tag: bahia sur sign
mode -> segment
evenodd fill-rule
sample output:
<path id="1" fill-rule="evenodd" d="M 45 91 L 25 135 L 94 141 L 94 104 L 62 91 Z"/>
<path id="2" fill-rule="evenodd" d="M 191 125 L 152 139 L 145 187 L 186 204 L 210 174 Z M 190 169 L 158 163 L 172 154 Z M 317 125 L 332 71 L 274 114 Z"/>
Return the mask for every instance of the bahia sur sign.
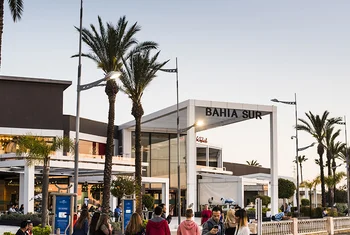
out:
<path id="1" fill-rule="evenodd" d="M 250 119 L 262 119 L 262 114 L 260 111 L 248 110 L 240 110 L 232 109 L 220 108 L 216 108 L 206 107 L 205 111 L 205 115 L 207 116 L 218 117 L 237 118 Z"/>

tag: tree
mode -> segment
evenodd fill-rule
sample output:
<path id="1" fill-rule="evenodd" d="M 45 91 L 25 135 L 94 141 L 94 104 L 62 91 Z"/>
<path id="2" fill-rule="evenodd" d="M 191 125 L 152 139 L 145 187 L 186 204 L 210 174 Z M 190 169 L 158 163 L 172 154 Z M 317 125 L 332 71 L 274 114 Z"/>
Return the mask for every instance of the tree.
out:
<path id="1" fill-rule="evenodd" d="M 310 217 L 312 213 L 312 197 L 311 193 L 313 188 L 316 187 L 316 185 L 315 187 L 316 181 L 314 180 L 312 181 L 304 181 L 300 184 L 304 187 L 308 188 L 309 190 L 309 195 L 310 211 Z"/>
<path id="2" fill-rule="evenodd" d="M 8 3 L 12 17 L 13 21 L 16 22 L 21 19 L 23 11 L 23 0 L 8 0 Z M 4 23 L 4 4 L 5 0 L 0 0 L 0 67 L 1 65 L 1 61 L 2 43 L 2 39 Z"/>
<path id="3" fill-rule="evenodd" d="M 125 16 L 120 18 L 116 26 L 111 23 L 107 23 L 107 27 L 104 26 L 102 20 L 98 15 L 98 23 L 99 30 L 92 24 L 90 25 L 91 31 L 86 28 L 82 28 L 82 41 L 88 46 L 91 51 L 86 54 L 82 54 L 83 57 L 86 57 L 94 61 L 101 70 L 106 74 L 115 71 L 120 71 L 123 65 L 122 58 L 132 46 L 137 45 L 136 49 L 138 50 L 150 48 L 156 48 L 157 44 L 153 42 L 138 43 L 134 35 L 142 29 L 135 23 L 130 27 L 128 29 L 128 22 Z M 109 203 L 110 201 L 110 190 L 112 170 L 112 158 L 114 153 L 113 148 L 115 112 L 115 101 L 119 88 L 115 80 L 111 79 L 106 82 L 105 92 L 108 97 L 109 103 L 108 121 L 107 130 L 107 139 L 105 156 L 104 177 L 103 183 L 105 186 L 103 191 L 102 210 L 104 213 L 108 213 L 110 209 Z M 79 55 L 75 55 L 72 57 L 76 57 Z"/>
<path id="4" fill-rule="evenodd" d="M 260 198 L 262 201 L 262 205 L 263 205 L 267 208 L 268 206 L 271 202 L 271 197 L 270 197 L 266 195 L 256 195 L 255 199 L 256 198 Z"/>
<path id="5" fill-rule="evenodd" d="M 336 172 L 336 168 L 338 167 L 336 161 L 336 159 L 340 158 L 342 150 L 344 149 L 346 145 L 343 143 L 339 142 L 339 141 L 335 143 L 334 140 L 330 143 L 329 147 L 329 151 L 331 156 L 332 163 L 331 163 L 333 174 L 331 175 L 335 176 L 337 175 Z M 331 197 L 333 197 L 330 201 L 334 202 L 334 200 L 336 192 L 336 185 L 334 185 L 332 191 L 333 189 L 333 196 L 331 193 Z"/>
<path id="6" fill-rule="evenodd" d="M 286 179 L 280 178 L 278 180 L 278 197 L 282 199 L 284 199 L 289 198 L 293 196 L 296 189 L 296 188 L 295 184 L 291 181 Z"/>
<path id="7" fill-rule="evenodd" d="M 325 177 L 325 182 L 329 189 L 331 189 L 331 198 L 330 196 L 331 201 L 329 202 L 332 207 L 333 207 L 334 203 L 334 193 L 333 189 L 337 187 L 335 186 L 342 181 L 341 180 L 346 176 L 346 173 L 344 172 L 339 172 L 332 176 L 329 176 Z"/>
<path id="8" fill-rule="evenodd" d="M 296 160 L 292 161 L 295 163 L 298 163 L 300 167 L 301 177 L 301 182 L 303 182 L 303 174 L 302 167 L 302 163 L 307 161 L 309 159 L 305 157 L 305 155 L 301 156 L 298 156 L 298 160 L 297 161 L 299 162 L 296 162 Z"/>
<path id="9" fill-rule="evenodd" d="M 261 166 L 258 162 L 257 160 L 252 160 L 250 161 L 246 161 L 247 164 L 251 166 Z"/>
<path id="10" fill-rule="evenodd" d="M 74 146 L 73 141 L 68 138 L 64 137 L 65 138 L 57 137 L 53 138 L 52 142 L 48 142 L 45 138 L 37 136 L 27 135 L 18 138 L 18 146 L 17 155 L 22 155 L 26 156 L 26 160 L 28 165 L 32 165 L 38 163 L 43 164 L 43 168 L 42 175 L 43 173 L 42 190 L 42 219 L 41 223 L 42 227 L 46 227 L 48 216 L 47 212 L 48 208 L 48 192 L 49 182 L 50 160 L 50 155 L 56 151 L 61 149 L 69 152 L 73 150 Z"/>
<path id="11" fill-rule="evenodd" d="M 337 123 L 341 121 L 341 118 L 332 118 L 328 119 L 329 114 L 328 110 L 323 112 L 322 116 L 317 115 L 315 116 L 310 110 L 309 113 L 305 113 L 309 121 L 304 120 L 299 118 L 299 121 L 303 124 L 299 124 L 296 126 L 297 130 L 301 130 L 306 132 L 316 139 L 318 144 L 317 148 L 317 152 L 319 156 L 320 177 L 321 181 L 322 201 L 322 207 L 326 207 L 325 181 L 325 178 L 323 164 L 324 145 L 324 141 L 326 133 L 326 129 Z"/>
<path id="12" fill-rule="evenodd" d="M 145 205 L 146 208 L 150 211 L 152 211 L 154 206 L 154 197 L 149 194 L 144 194 L 142 197 L 142 204 Z"/>
<path id="13" fill-rule="evenodd" d="M 136 192 L 136 212 L 140 214 L 142 213 L 142 198 L 141 189 L 142 185 L 141 148 L 141 119 L 144 113 L 141 100 L 145 90 L 156 76 L 156 74 L 168 61 L 158 63 L 157 60 L 159 55 L 159 51 L 152 57 L 150 49 L 140 51 L 130 54 L 128 60 L 123 60 L 124 66 L 120 79 L 122 83 L 122 87 L 121 90 L 132 100 L 132 108 L 131 113 L 135 119 L 135 170 Z"/>
<path id="14" fill-rule="evenodd" d="M 111 190 L 111 194 L 116 197 L 118 198 L 122 198 L 125 196 L 129 195 L 133 195 L 135 192 L 135 181 L 132 177 L 128 176 L 119 176 L 114 180 L 112 181 Z"/>

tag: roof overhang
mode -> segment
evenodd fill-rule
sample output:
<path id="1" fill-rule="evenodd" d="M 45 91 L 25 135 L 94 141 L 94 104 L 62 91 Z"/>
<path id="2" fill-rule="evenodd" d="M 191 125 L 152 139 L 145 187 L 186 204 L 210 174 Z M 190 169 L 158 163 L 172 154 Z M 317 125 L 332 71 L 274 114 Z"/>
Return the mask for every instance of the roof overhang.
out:
<path id="1" fill-rule="evenodd" d="M 201 131 L 206 130 L 239 122 L 250 120 L 252 119 L 259 120 L 265 116 L 277 111 L 276 106 L 272 106 L 252 104 L 235 103 L 198 100 L 189 100 L 179 103 L 179 117 L 180 129 L 184 129 L 194 124 L 195 123 L 187 123 L 188 109 L 190 106 L 194 106 L 196 121 L 201 120 L 205 124 L 201 127 L 196 127 L 196 131 Z M 177 106 L 175 105 L 144 116 L 141 121 L 143 131 L 149 131 L 169 133 L 176 133 Z M 119 129 L 134 129 L 135 125 L 135 121 L 131 121 L 119 126 Z"/>

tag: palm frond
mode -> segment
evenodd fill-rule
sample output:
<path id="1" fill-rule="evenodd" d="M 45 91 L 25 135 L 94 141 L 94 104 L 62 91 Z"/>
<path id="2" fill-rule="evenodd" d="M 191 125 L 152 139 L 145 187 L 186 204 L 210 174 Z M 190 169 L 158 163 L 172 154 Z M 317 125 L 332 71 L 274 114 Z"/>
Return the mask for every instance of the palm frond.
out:
<path id="1" fill-rule="evenodd" d="M 8 2 L 11 14 L 14 22 L 15 22 L 21 19 L 23 12 L 23 0 L 8 0 Z"/>

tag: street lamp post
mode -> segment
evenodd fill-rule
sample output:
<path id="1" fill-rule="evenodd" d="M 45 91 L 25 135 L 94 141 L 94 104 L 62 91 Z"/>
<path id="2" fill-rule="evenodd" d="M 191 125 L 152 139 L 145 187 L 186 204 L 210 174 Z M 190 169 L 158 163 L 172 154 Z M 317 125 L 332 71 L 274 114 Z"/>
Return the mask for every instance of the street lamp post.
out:
<path id="1" fill-rule="evenodd" d="M 296 144 L 295 148 L 296 154 L 295 158 L 296 162 L 297 178 L 297 195 L 296 193 L 297 206 L 298 216 L 300 212 L 300 206 L 299 197 L 300 193 L 299 184 L 299 169 L 298 158 L 299 152 L 298 141 L 298 131 L 296 127 L 295 129 L 295 140 Z M 273 99 L 270 101 L 274 102 L 281 103 L 289 105 L 294 105 L 295 109 L 295 125 L 297 126 L 298 121 L 297 102 L 297 97 L 295 92 L 295 100 L 293 101 L 281 101 L 277 99 Z"/>
<path id="2" fill-rule="evenodd" d="M 83 10 L 83 0 L 81 0 L 80 3 L 80 17 L 79 38 L 79 46 L 78 67 L 77 88 L 77 93 L 76 114 L 76 125 L 75 148 L 75 152 L 74 173 L 74 193 L 77 195 L 78 191 L 78 176 L 79 150 L 79 143 L 80 121 L 80 96 L 81 76 L 81 72 L 82 66 L 81 62 L 82 56 L 82 32 Z M 74 205 L 74 211 L 77 212 L 77 196 L 75 198 Z"/>
<path id="3" fill-rule="evenodd" d="M 345 155 L 346 161 L 347 179 L 347 198 L 348 210 L 348 214 L 346 215 L 350 216 L 350 210 L 349 212 L 350 206 L 350 183 L 349 178 L 350 180 L 349 163 L 350 159 L 349 158 L 348 148 L 347 131 L 347 127 L 346 116 L 344 116 L 344 118 L 343 122 L 340 122 L 338 123 L 345 126 Z"/>

